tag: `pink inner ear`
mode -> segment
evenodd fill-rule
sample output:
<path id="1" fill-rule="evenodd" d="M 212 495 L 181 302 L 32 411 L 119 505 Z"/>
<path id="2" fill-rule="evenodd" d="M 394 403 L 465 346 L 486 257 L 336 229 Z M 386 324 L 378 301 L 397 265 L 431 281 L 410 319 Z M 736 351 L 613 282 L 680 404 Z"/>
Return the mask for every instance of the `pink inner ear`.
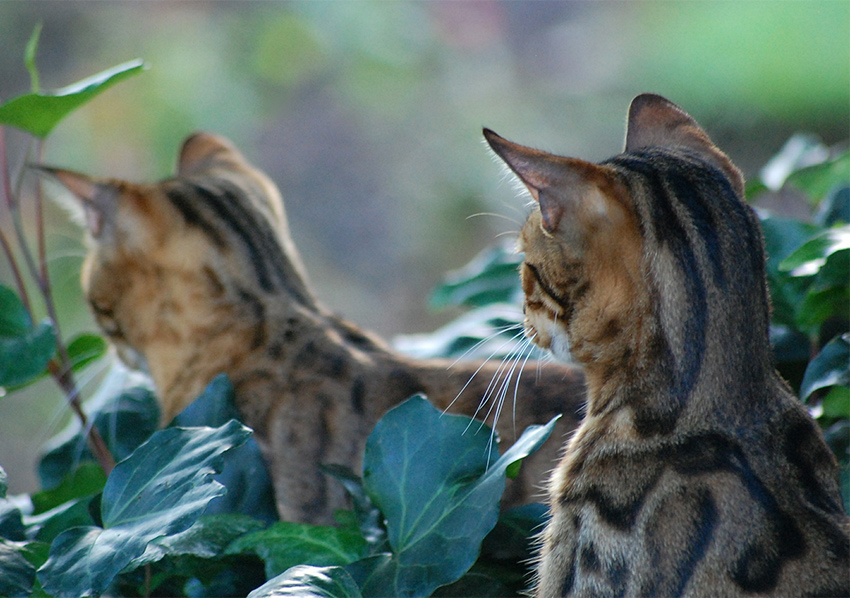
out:
<path id="1" fill-rule="evenodd" d="M 558 203 L 542 195 L 538 201 L 540 206 L 543 228 L 547 232 L 552 233 L 557 229 L 563 215 L 564 211 L 563 207 Z"/>

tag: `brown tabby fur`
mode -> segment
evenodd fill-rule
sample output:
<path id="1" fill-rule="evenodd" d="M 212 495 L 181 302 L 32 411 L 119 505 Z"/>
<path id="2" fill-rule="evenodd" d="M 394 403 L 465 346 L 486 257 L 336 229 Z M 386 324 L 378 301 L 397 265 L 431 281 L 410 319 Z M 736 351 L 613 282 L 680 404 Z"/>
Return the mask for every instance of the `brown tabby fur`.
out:
<path id="1" fill-rule="evenodd" d="M 848 596 L 850 592 L 850 522 L 844 513 L 837 483 L 837 465 L 816 424 L 774 370 L 768 338 L 769 312 L 761 231 L 753 211 L 742 201 L 743 177 L 690 116 L 666 99 L 648 93 L 635 98 L 630 109 L 625 153 L 597 165 L 520 146 L 485 130 L 487 141 L 527 187 L 537 204 L 521 233 L 520 247 L 526 254 L 520 274 L 526 298 L 526 332 L 536 343 L 561 357 L 569 353 L 586 368 L 588 413 L 569 443 L 549 485 L 552 518 L 542 536 L 535 591 L 538 596 Z"/>
<path id="2" fill-rule="evenodd" d="M 234 387 L 237 405 L 246 424 L 253 428 L 273 478 L 280 517 L 285 520 L 330 523 L 333 511 L 345 505 L 344 488 L 318 471 L 319 464 L 338 463 L 358 470 L 365 441 L 378 419 L 390 408 L 417 392 L 424 392 L 437 407 L 473 415 L 500 363 L 487 362 L 453 404 L 453 400 L 481 365 L 434 360 L 414 360 L 391 350 L 383 341 L 330 313 L 318 302 L 308 286 L 301 260 L 292 242 L 279 191 L 265 175 L 250 166 L 230 142 L 208 134 L 196 134 L 184 143 L 176 177 L 155 184 L 137 185 L 115 180 L 98 180 L 64 170 L 49 170 L 83 203 L 92 244 L 81 275 L 83 287 L 98 322 L 128 364 L 145 364 L 155 384 L 162 404 L 162 423 L 166 423 L 191 402 L 218 373 L 228 373 Z M 515 428 L 509 416 L 501 419 L 502 444 L 510 444 L 528 426 L 564 413 L 549 443 L 527 462 L 505 499 L 510 504 L 532 501 L 555 463 L 561 439 L 577 425 L 584 398 L 581 371 L 552 364 L 533 368 L 519 382 L 517 410 Z"/>

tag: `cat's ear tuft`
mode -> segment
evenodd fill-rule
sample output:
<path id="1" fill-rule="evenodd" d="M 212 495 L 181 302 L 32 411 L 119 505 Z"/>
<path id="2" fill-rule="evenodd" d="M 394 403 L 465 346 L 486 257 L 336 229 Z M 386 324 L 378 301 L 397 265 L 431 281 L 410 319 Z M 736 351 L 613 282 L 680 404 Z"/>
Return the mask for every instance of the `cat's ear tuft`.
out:
<path id="1" fill-rule="evenodd" d="M 119 192 L 112 184 L 92 178 L 87 175 L 68 170 L 41 166 L 30 167 L 37 173 L 62 184 L 78 200 L 77 205 L 82 207 L 84 211 L 84 223 L 94 238 L 98 238 L 102 235 L 106 222 L 111 220 L 116 210 L 116 198 Z"/>
<path id="2" fill-rule="evenodd" d="M 229 156 L 239 153 L 229 140 L 219 136 L 205 132 L 196 132 L 187 137 L 184 141 L 178 158 L 177 171 L 178 176 L 188 176 L 202 173 L 212 165 L 213 159 L 227 154 Z"/>
<path id="3" fill-rule="evenodd" d="M 740 172 L 726 155 L 715 146 L 707 134 L 691 116 L 677 105 L 660 95 L 645 93 L 634 98 L 629 109 L 625 151 L 629 152 L 651 147 L 685 147 L 697 152 L 702 158 L 722 170 L 739 193 L 743 194 L 744 181 Z"/>

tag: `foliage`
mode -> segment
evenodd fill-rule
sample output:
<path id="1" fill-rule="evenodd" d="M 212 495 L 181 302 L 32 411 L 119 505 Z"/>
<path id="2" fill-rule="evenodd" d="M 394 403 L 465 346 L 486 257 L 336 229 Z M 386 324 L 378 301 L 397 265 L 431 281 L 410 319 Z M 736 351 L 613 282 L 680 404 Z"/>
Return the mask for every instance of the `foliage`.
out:
<path id="1" fill-rule="evenodd" d="M 321 597 L 514 595 L 526 586 L 531 535 L 545 523 L 545 508 L 536 504 L 499 513 L 506 476 L 545 441 L 555 423 L 529 428 L 502 457 L 495 448 L 490 429 L 467 418 L 441 414 L 422 397 L 413 397 L 386 414 L 368 438 L 361 475 L 331 464 L 322 469 L 351 495 L 353 509 L 337 513 L 337 526 L 317 526 L 276 521 L 269 477 L 250 431 L 238 422 L 229 380 L 221 375 L 168 427 L 158 432 L 159 412 L 154 393 L 143 384 L 122 390 L 101 404 L 82 403 L 72 375 L 103 356 L 107 346 L 99 335 L 85 334 L 65 343 L 57 324 L 40 237 L 38 262 L 31 256 L 20 222 L 20 202 L 3 163 L 5 205 L 9 208 L 20 253 L 47 309 L 47 318 L 37 320 L 8 237 L 0 230 L 3 249 L 13 268 L 16 290 L 0 284 L 0 387 L 11 391 L 49 375 L 60 385 L 80 419 L 50 442 L 37 466 L 43 490 L 26 497 L 7 498 L 6 474 L 0 467 L 0 596 L 316 596 Z M 761 212 L 768 254 L 768 277 L 775 310 L 771 334 L 778 365 L 824 428 L 825 435 L 842 463 L 845 500 L 848 495 L 848 434 L 850 427 L 850 336 L 847 332 L 850 237 L 850 159 L 846 153 L 819 164 L 789 169 L 785 182 L 807 197 L 813 218 L 805 223 Z M 490 248 L 463 270 L 450 274 L 432 297 L 436 306 L 459 306 L 468 311 L 443 330 L 403 342 L 419 355 L 510 354 L 513 339 L 521 330 L 521 298 L 516 271 L 520 258 L 503 245 Z M 54 93 L 40 92 L 35 65 L 36 33 L 27 49 L 26 61 L 33 78 L 33 93 L 0 105 L 0 121 L 43 139 L 70 112 L 98 93 L 143 69 L 142 62 L 127 63 Z M 759 181 L 747 190 L 752 201 L 771 190 Z"/>

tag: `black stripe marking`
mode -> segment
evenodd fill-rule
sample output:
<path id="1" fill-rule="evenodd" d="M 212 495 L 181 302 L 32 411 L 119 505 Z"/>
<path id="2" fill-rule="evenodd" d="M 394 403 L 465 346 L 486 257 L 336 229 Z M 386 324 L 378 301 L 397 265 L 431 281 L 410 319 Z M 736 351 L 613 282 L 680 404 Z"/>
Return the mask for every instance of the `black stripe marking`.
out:
<path id="1" fill-rule="evenodd" d="M 165 188 L 165 194 L 172 204 L 181 214 L 187 225 L 199 228 L 210 238 L 214 245 L 220 249 L 226 248 L 227 244 L 223 235 L 205 219 L 197 209 L 184 194 L 184 190 L 175 188 Z"/>
<path id="2" fill-rule="evenodd" d="M 529 272 L 531 273 L 542 290 L 557 303 L 560 307 L 564 309 L 565 313 L 571 313 L 572 309 L 572 303 L 566 298 L 557 292 L 543 280 L 537 267 L 526 262 L 525 265 Z"/>

